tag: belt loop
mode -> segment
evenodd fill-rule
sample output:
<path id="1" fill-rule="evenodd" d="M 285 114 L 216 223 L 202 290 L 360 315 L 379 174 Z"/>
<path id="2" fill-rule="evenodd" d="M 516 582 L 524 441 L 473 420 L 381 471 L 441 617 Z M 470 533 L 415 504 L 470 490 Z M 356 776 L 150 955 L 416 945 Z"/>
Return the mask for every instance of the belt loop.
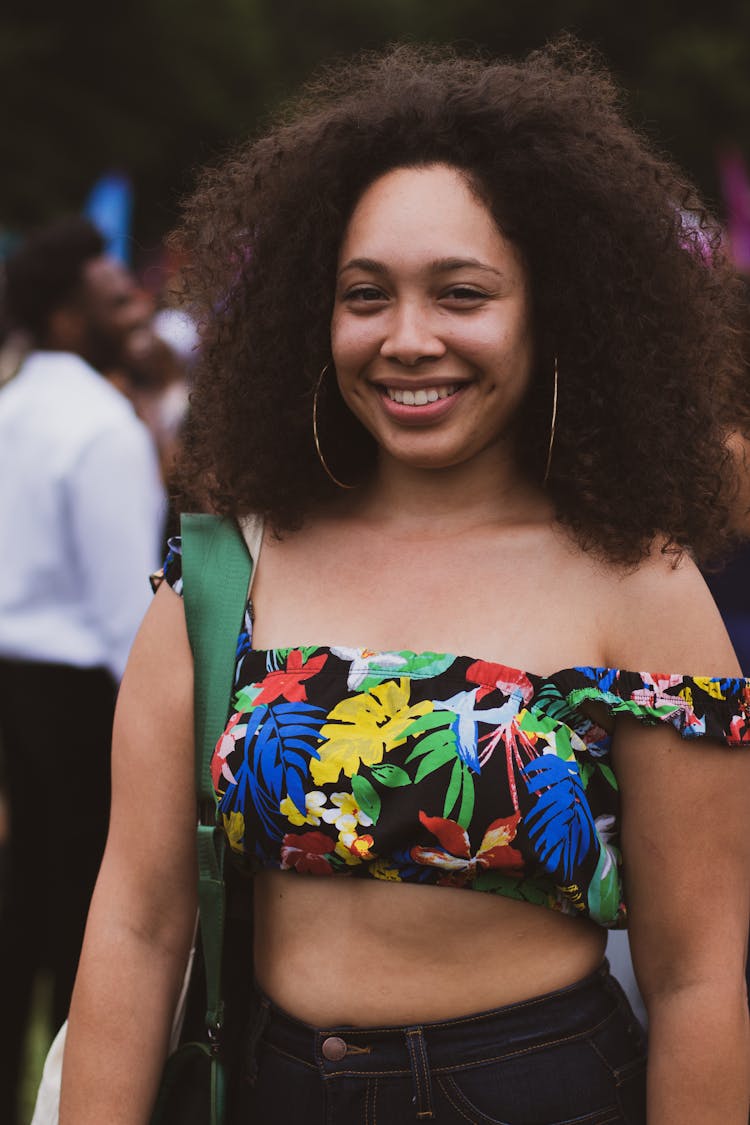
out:
<path id="1" fill-rule="evenodd" d="M 416 1118 L 422 1120 L 434 1117 L 430 1069 L 422 1026 L 405 1028 L 406 1041 L 408 1049 L 413 1083 L 414 1094 L 413 1101 L 416 1107 Z"/>
<path id="2" fill-rule="evenodd" d="M 261 1000 L 250 1026 L 245 1046 L 244 1073 L 244 1079 L 249 1085 L 254 1086 L 258 1073 L 257 1050 L 270 1015 L 270 1001 L 264 996 Z"/>

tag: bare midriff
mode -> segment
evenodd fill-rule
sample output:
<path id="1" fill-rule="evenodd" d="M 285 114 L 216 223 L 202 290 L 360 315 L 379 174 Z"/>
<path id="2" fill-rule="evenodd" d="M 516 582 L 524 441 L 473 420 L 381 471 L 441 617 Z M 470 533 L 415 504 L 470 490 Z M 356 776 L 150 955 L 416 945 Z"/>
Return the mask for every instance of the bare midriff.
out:
<path id="1" fill-rule="evenodd" d="M 448 1019 L 525 1000 L 574 983 L 592 972 L 602 961 L 607 933 L 586 919 L 566 916 L 543 907 L 472 890 L 344 878 L 327 878 L 266 871 L 255 880 L 255 968 L 259 986 L 277 1004 L 298 1019 L 316 1026 L 378 1026 Z"/>

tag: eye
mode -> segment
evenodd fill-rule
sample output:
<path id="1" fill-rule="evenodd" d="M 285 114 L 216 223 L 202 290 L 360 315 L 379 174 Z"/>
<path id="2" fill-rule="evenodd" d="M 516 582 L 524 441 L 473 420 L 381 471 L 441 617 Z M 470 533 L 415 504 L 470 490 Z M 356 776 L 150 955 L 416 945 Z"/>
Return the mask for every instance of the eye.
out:
<path id="1" fill-rule="evenodd" d="M 362 304 L 369 304 L 383 301 L 387 299 L 383 291 L 374 286 L 368 285 L 361 285 L 352 288 L 345 292 L 343 298 L 346 302 Z"/>
<path id="2" fill-rule="evenodd" d="M 485 291 L 480 290 L 468 285 L 455 285 L 444 292 L 441 299 L 464 305 L 469 304 L 475 304 L 487 300 L 489 295 Z"/>

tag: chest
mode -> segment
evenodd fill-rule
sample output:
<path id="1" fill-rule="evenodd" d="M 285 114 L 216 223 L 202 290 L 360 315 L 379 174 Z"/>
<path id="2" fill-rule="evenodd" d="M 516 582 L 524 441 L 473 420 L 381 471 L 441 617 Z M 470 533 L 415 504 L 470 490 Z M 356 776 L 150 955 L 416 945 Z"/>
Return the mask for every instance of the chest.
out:
<path id="1" fill-rule="evenodd" d="M 380 651 L 403 649 L 461 653 L 546 673 L 575 663 L 602 663 L 601 609 L 595 588 L 566 553 L 528 536 L 494 535 L 454 538 L 448 541 L 418 536 L 398 540 L 352 531 L 347 534 L 268 540 L 263 547 L 253 590 L 255 613 L 254 642 L 259 649 L 304 644 L 363 646 Z"/>

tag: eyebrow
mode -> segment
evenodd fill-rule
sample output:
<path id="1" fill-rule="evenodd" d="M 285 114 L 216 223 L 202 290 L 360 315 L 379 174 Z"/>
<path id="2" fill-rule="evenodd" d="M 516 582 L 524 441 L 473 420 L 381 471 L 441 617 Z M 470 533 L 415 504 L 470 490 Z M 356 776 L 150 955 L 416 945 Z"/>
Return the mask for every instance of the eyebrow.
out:
<path id="1" fill-rule="evenodd" d="M 440 273 L 453 271 L 465 268 L 472 268 L 491 273 L 500 278 L 506 276 L 493 267 L 474 258 L 466 258 L 450 257 L 448 258 L 436 259 L 429 263 L 428 270 L 433 273 Z M 375 260 L 367 258 L 355 258 L 346 263 L 339 272 L 339 276 L 350 269 L 356 269 L 384 276 L 388 271 L 384 264 Z"/>

